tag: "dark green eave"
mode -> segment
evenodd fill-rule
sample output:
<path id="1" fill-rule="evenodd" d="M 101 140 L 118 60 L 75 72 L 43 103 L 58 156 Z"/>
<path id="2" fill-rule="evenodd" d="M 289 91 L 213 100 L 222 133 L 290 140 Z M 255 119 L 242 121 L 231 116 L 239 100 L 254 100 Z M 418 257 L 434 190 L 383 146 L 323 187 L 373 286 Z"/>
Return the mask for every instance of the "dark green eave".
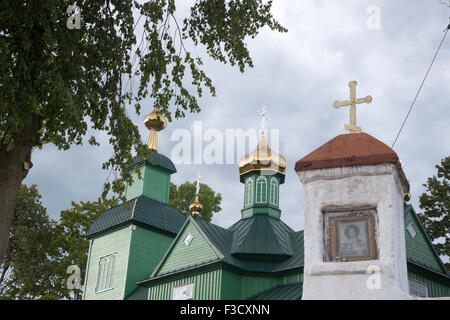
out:
<path id="1" fill-rule="evenodd" d="M 117 226 L 125 224 L 128 222 L 135 222 L 142 225 L 168 233 L 172 235 L 176 235 L 183 225 L 186 219 L 186 218 L 182 213 L 166 204 L 142 195 L 140 197 L 134 198 L 127 202 L 129 208 L 127 208 L 122 204 L 111 208 L 105 211 L 96 218 L 90 227 L 86 235 L 89 239 L 103 232 L 111 229 Z M 133 207 L 136 202 L 134 213 L 133 212 Z"/>
<path id="2" fill-rule="evenodd" d="M 125 300 L 148 300 L 148 288 L 140 286 L 136 286 L 138 287 L 136 288 L 125 297 Z"/>
<path id="3" fill-rule="evenodd" d="M 298 283 L 296 284 L 280 285 L 261 292 L 247 298 L 247 300 L 301 300 L 302 296 L 302 283 Z"/>
<path id="4" fill-rule="evenodd" d="M 272 169 L 255 169 L 240 175 L 240 182 L 244 184 L 247 177 L 257 174 L 255 175 L 277 176 L 279 179 L 280 184 L 283 184 L 285 181 L 285 174 L 279 172 Z"/>
<path id="5" fill-rule="evenodd" d="M 175 166 L 171 160 L 167 157 L 155 151 L 151 150 L 150 151 L 150 158 L 146 158 L 145 161 L 146 162 L 156 167 L 158 167 L 172 174 L 176 172 L 176 170 Z M 132 158 L 132 163 L 133 163 L 129 168 L 133 167 L 135 165 L 139 165 L 144 163 L 144 161 L 141 157 L 137 156 L 136 156 Z"/>

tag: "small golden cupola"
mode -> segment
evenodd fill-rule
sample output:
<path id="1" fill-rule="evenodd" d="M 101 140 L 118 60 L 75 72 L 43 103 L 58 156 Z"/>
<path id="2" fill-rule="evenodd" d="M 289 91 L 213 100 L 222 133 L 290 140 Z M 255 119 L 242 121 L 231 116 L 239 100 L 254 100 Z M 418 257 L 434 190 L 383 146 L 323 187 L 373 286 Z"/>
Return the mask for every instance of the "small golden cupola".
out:
<path id="1" fill-rule="evenodd" d="M 279 218 L 281 213 L 279 209 L 279 186 L 285 182 L 286 158 L 271 150 L 266 141 L 265 134 L 265 122 L 268 118 L 268 114 L 264 107 L 258 111 L 262 119 L 261 124 L 261 132 L 259 142 L 255 149 L 240 159 L 239 166 L 240 182 L 244 184 L 244 206 L 241 212 L 243 218 L 253 217 L 256 214 L 267 214 L 272 217 Z"/>
<path id="2" fill-rule="evenodd" d="M 199 196 L 200 186 L 200 182 L 202 179 L 200 172 L 197 176 L 196 181 L 196 193 L 195 197 L 194 202 L 190 204 L 189 209 L 189 210 L 193 216 L 199 216 L 201 211 L 203 208 L 203 207 L 199 201 L 198 194 Z"/>
<path id="3" fill-rule="evenodd" d="M 199 201 L 198 196 L 197 194 L 194 201 L 189 207 L 189 209 L 192 215 L 199 215 L 203 207 Z"/>
<path id="4" fill-rule="evenodd" d="M 163 115 L 159 113 L 159 109 L 156 107 L 154 107 L 153 111 L 145 116 L 144 118 L 144 122 L 147 128 L 150 130 L 150 134 L 147 145 L 149 150 L 153 150 L 157 152 L 158 150 L 157 136 L 157 132 L 162 130 L 166 127 L 167 123 L 166 119 Z"/>

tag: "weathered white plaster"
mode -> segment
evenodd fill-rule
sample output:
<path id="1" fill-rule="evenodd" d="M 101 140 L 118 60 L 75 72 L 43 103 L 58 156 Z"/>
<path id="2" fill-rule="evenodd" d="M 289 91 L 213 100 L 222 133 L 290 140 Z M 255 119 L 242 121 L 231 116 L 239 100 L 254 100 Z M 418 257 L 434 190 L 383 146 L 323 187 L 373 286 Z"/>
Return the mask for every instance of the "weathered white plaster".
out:
<path id="1" fill-rule="evenodd" d="M 299 177 L 304 186 L 304 212 L 305 216 L 304 239 L 305 264 L 304 269 L 303 299 L 409 299 L 405 243 L 404 232 L 404 221 L 403 196 L 405 191 L 394 165 L 389 164 L 380 165 L 330 168 L 298 172 Z M 373 260 L 346 262 L 324 262 L 324 212 L 333 212 L 363 209 L 374 208 L 377 212 L 377 230 L 376 234 L 378 253 L 378 260 Z M 380 286 L 374 289 L 367 283 L 370 277 L 378 277 Z M 376 274 L 366 273 L 372 266 L 381 272 Z"/>

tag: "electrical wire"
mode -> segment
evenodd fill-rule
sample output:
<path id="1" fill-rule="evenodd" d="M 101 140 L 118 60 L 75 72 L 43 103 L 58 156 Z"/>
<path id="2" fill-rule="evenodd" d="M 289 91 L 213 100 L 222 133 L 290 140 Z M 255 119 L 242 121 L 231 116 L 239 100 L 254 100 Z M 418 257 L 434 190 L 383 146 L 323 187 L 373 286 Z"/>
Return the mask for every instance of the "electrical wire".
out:
<path id="1" fill-rule="evenodd" d="M 421 84 L 410 107 L 408 112 L 401 126 L 393 143 L 391 147 L 392 148 L 393 148 L 396 142 L 399 137 L 404 126 L 410 114 L 420 92 L 434 63 L 439 52 L 441 48 L 450 29 L 450 23 L 448 26 L 444 32 L 445 32 L 442 40 L 435 54 L 429 67 Z"/>

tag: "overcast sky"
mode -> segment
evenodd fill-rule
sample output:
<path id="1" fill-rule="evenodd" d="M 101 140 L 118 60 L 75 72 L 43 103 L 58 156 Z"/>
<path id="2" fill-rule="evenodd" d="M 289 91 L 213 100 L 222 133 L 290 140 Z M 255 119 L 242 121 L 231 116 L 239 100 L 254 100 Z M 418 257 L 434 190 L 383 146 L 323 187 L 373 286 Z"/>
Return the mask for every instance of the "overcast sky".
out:
<path id="1" fill-rule="evenodd" d="M 287 159 L 286 182 L 280 189 L 280 206 L 283 220 L 295 230 L 303 230 L 303 189 L 294 169 L 295 162 L 339 134 L 345 133 L 344 126 L 349 120 L 347 107 L 337 110 L 332 107 L 334 100 L 348 100 L 348 81 L 358 80 L 357 97 L 373 96 L 373 102 L 357 107 L 357 121 L 364 131 L 391 146 L 404 118 L 443 35 L 443 31 L 449 22 L 450 9 L 435 0 L 399 0 L 393 1 L 333 0 L 276 0 L 274 4 L 273 13 L 280 23 L 288 29 L 288 33 L 279 33 L 264 29 L 256 39 L 248 39 L 248 46 L 256 66 L 241 74 L 238 69 L 210 60 L 201 47 L 196 50 L 205 62 L 205 71 L 213 80 L 217 90 L 217 98 L 206 95 L 199 101 L 203 112 L 169 123 L 167 128 L 159 133 L 159 151 L 169 157 L 178 141 L 171 141 L 171 134 L 178 128 L 188 129 L 193 135 L 193 121 L 202 121 L 204 130 L 217 129 L 225 136 L 225 129 L 250 129 L 259 127 L 258 108 L 265 105 L 271 118 L 267 123 L 267 129 L 279 129 L 279 151 Z M 402 162 L 405 173 L 411 184 L 412 203 L 418 212 L 418 198 L 424 190 L 422 184 L 437 171 L 434 166 L 450 153 L 450 39 L 447 38 L 401 135 L 394 148 Z M 37 184 L 51 218 L 58 219 L 60 211 L 71 207 L 71 201 L 88 201 L 98 199 L 108 173 L 100 167 L 112 154 L 106 135 L 97 135 L 103 143 L 101 147 L 75 146 L 68 151 L 59 151 L 51 144 L 33 152 L 32 158 L 34 165 L 25 181 L 26 184 Z M 233 164 L 194 165 L 190 164 L 177 165 L 178 172 L 172 176 L 172 182 L 180 184 L 188 180 L 193 181 L 198 171 L 205 177 L 203 182 L 222 194 L 222 211 L 214 216 L 213 222 L 226 228 L 239 219 L 243 201 L 243 186 L 239 181 L 237 161 Z M 144 115 L 153 109 L 152 101 L 147 100 L 141 116 L 131 115 L 145 142 L 148 137 L 148 132 L 142 122 Z M 366 22 L 371 16 L 366 9 L 374 5 L 380 9 L 380 29 L 369 29 Z M 182 17 L 186 9 L 179 7 L 178 15 Z"/>

